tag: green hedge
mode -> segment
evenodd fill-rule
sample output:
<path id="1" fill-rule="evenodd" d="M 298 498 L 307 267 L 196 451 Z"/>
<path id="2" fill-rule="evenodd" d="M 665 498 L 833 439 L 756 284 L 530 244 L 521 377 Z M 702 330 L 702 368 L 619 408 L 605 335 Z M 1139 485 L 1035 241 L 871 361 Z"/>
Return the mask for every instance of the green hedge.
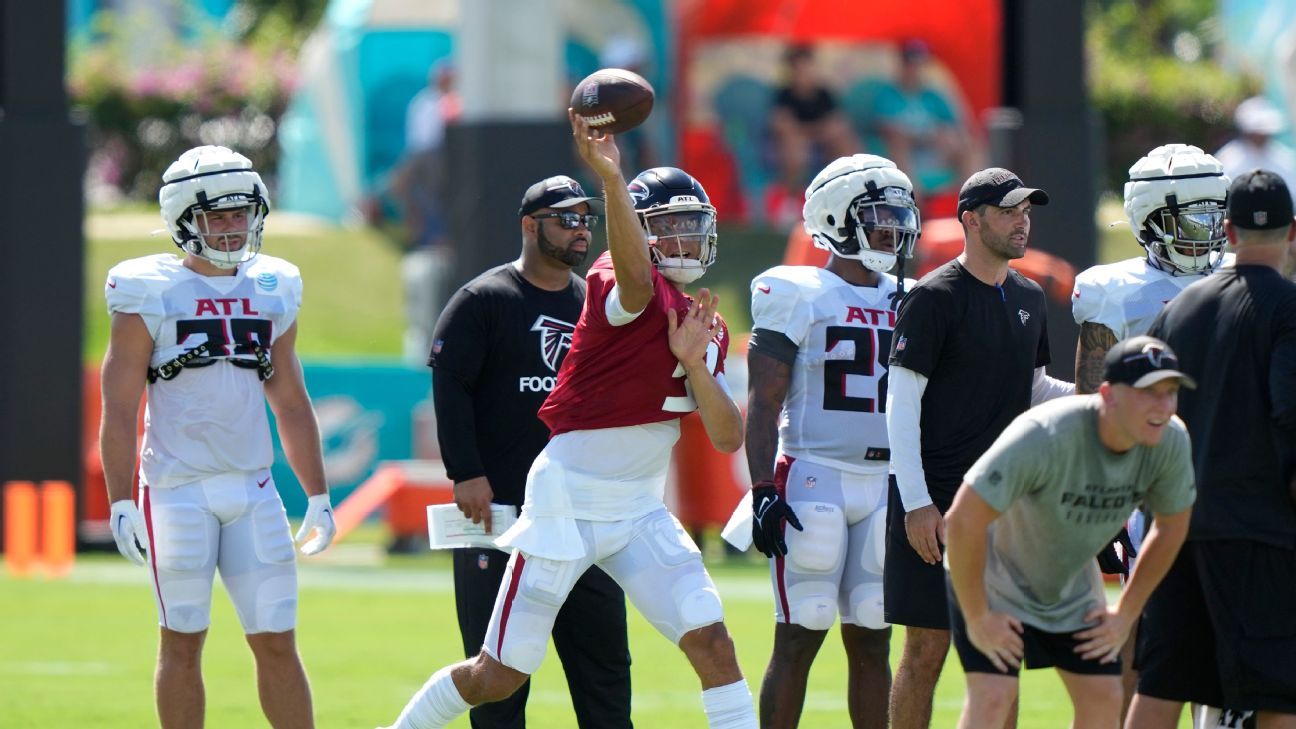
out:
<path id="1" fill-rule="evenodd" d="M 129 199 L 143 200 L 155 197 L 162 171 L 186 149 L 202 144 L 223 144 L 248 155 L 264 175 L 277 168 L 276 126 L 293 93 L 297 71 L 295 52 L 297 31 L 272 17 L 261 21 L 255 37 L 245 39 L 220 28 L 186 26 L 178 40 L 140 46 L 139 39 L 151 35 L 141 28 L 159 20 L 144 13 L 130 15 L 105 10 L 96 15 L 89 33 L 72 41 L 69 51 L 68 89 L 73 104 L 87 120 L 91 156 L 88 182 L 93 190 L 115 190 Z"/>
<path id="2" fill-rule="evenodd" d="M 1127 178 L 1128 168 L 1154 146 L 1174 142 L 1194 144 L 1212 152 L 1232 135 L 1232 113 L 1239 102 L 1256 91 L 1255 82 L 1226 69 L 1214 57 L 1214 38 L 1218 33 L 1215 0 L 1090 0 L 1087 16 L 1087 43 L 1091 98 L 1103 121 L 1105 138 L 1104 189 L 1120 192 Z"/>

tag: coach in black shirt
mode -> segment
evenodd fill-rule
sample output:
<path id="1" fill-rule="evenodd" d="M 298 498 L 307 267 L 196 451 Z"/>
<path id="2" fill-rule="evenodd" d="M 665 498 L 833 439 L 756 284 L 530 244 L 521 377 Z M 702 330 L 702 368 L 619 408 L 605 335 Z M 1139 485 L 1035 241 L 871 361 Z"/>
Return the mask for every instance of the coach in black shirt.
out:
<path id="1" fill-rule="evenodd" d="M 1044 295 L 1040 286 L 1008 267 L 1009 261 L 1025 256 L 1032 206 L 1049 203 L 1045 191 L 1029 188 L 1011 171 L 995 167 L 975 173 L 962 186 L 957 210 L 966 236 L 964 254 L 926 275 L 900 303 L 890 359 L 887 421 L 896 481 L 889 494 L 884 584 L 885 617 L 888 622 L 908 626 L 904 651 L 892 686 L 891 717 L 896 728 L 929 726 L 933 693 L 950 644 L 945 570 L 941 567 L 945 514 L 966 472 L 1015 417 L 1042 399 L 1074 391 L 1072 385 L 1047 378 L 1043 370 L 1049 361 Z"/>
<path id="2" fill-rule="evenodd" d="M 1278 174 L 1257 170 L 1238 176 L 1229 190 L 1225 231 L 1236 252 L 1235 264 L 1183 290 L 1155 320 L 1149 333 L 1167 341 L 1180 355 L 1181 368 L 1195 376 L 1200 388 L 1181 393 L 1179 412 L 1191 435 L 1198 492 L 1187 541 L 1173 567 L 1147 604 L 1137 647 L 1138 693 L 1131 708 L 1131 727 L 1175 727 L 1184 702 L 1256 711 L 1260 726 L 1296 726 L 1296 489 L 1296 285 L 1284 277 L 1296 252 L 1296 225 L 1289 189 Z"/>
<path id="3" fill-rule="evenodd" d="M 441 455 L 454 486 L 455 504 L 475 522 L 484 521 L 490 531 L 490 503 L 521 507 L 529 468 L 550 437 L 537 413 L 553 385 L 585 300 L 585 282 L 571 271 L 585 260 L 598 217 L 591 210 L 602 201 L 587 196 L 576 181 L 563 175 L 540 181 L 527 190 L 520 209 L 523 248 L 519 260 L 488 270 L 457 291 L 438 320 L 428 363 L 433 369 L 433 395 Z M 578 723 L 584 729 L 630 726 L 630 666 L 624 594 L 618 585 L 598 567 L 591 567 L 578 582 L 557 617 L 552 636 L 567 678 Z M 455 549 L 454 574 L 457 611 L 466 659 L 476 655 L 482 647 L 509 555 L 493 549 Z M 472 708 L 469 718 L 474 729 L 521 729 L 524 725 L 529 683 L 506 700 Z"/>

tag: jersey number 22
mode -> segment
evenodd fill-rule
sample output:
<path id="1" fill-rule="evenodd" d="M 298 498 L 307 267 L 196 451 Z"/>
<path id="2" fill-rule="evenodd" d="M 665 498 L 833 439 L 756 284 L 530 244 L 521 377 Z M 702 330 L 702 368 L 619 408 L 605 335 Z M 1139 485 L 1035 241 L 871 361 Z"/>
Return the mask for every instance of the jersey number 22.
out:
<path id="1" fill-rule="evenodd" d="M 885 412 L 888 378 L 886 371 L 877 381 L 877 398 L 847 396 L 846 391 L 847 375 L 874 376 L 878 368 L 886 369 L 883 358 L 889 357 L 892 337 L 892 330 L 859 327 L 829 326 L 826 331 L 827 350 L 831 351 L 840 341 L 852 341 L 855 346 L 855 358 L 848 360 L 828 360 L 824 367 L 823 410 L 881 413 Z"/>

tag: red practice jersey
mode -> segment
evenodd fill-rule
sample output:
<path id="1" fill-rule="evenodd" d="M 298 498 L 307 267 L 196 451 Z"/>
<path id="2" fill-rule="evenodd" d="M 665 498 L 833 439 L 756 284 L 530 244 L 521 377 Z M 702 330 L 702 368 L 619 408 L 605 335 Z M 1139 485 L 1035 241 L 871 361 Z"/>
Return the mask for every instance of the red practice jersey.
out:
<path id="1" fill-rule="evenodd" d="M 682 321 L 693 301 L 653 269 L 653 295 L 646 308 L 630 323 L 614 327 L 606 317 L 606 301 L 616 283 L 610 253 L 603 253 L 587 273 L 588 294 L 567 355 L 559 371 L 555 388 L 538 413 L 555 436 L 568 431 L 640 425 L 675 419 L 696 409 L 682 366 L 669 349 L 667 311 L 673 308 Z M 708 366 L 714 374 L 722 374 L 729 344 L 728 328 L 718 314 L 719 326 L 707 354 Z"/>

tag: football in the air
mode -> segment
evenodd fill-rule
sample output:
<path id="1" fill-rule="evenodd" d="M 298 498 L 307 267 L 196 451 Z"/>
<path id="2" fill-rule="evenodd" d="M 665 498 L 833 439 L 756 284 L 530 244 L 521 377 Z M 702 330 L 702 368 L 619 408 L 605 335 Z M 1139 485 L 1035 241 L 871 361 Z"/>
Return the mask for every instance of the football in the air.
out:
<path id="1" fill-rule="evenodd" d="M 630 130 L 642 123 L 650 114 L 655 97 L 651 84 L 640 75 L 623 69 L 606 68 L 592 73 L 575 86 L 570 103 L 571 108 L 587 120 L 591 127 L 607 133 L 617 134 Z"/>

